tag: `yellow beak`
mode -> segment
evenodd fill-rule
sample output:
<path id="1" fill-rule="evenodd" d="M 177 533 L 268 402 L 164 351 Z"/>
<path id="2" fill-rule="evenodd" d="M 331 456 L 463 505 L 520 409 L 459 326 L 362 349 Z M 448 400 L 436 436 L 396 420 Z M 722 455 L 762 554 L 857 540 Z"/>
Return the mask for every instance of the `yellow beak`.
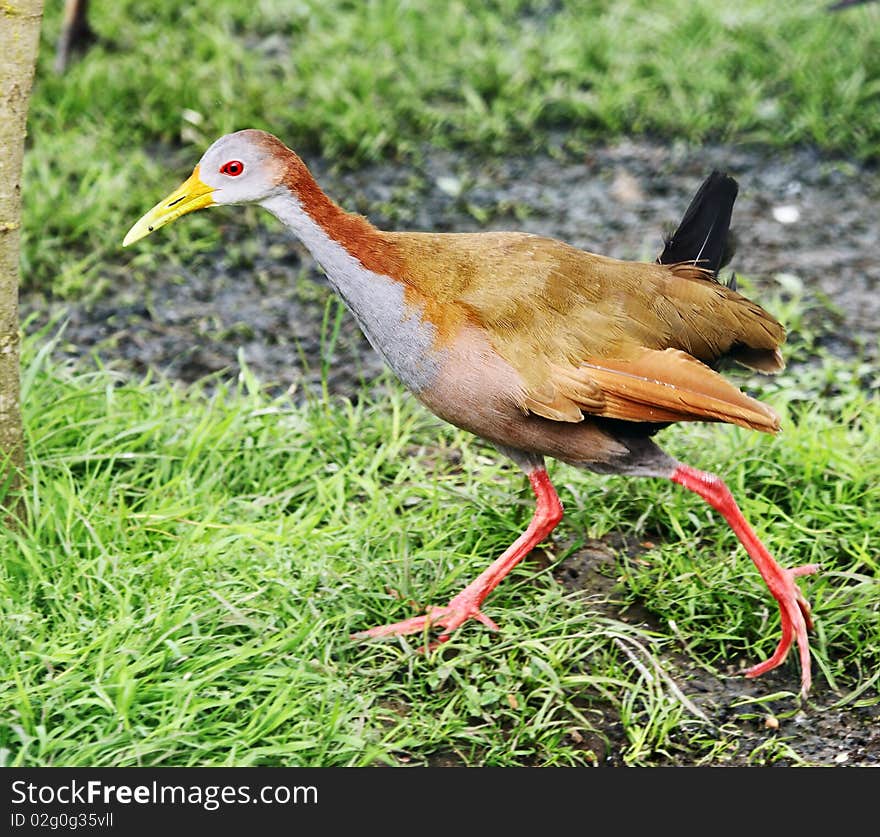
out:
<path id="1" fill-rule="evenodd" d="M 215 188 L 206 185 L 201 179 L 197 165 L 191 176 L 177 189 L 157 204 L 133 225 L 123 240 L 123 246 L 127 246 L 145 237 L 157 229 L 190 212 L 210 206 L 215 203 L 211 195 Z"/>

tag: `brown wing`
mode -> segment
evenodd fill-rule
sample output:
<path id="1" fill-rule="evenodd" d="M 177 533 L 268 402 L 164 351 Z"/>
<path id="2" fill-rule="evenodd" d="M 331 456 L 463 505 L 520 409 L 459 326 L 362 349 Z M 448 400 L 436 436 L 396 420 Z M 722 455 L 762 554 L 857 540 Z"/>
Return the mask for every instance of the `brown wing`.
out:
<path id="1" fill-rule="evenodd" d="M 741 392 L 708 366 L 726 355 L 759 371 L 772 372 L 784 368 L 778 348 L 786 336 L 781 325 L 760 307 L 693 266 L 620 261 L 581 251 L 555 240 L 518 233 L 489 233 L 480 235 L 407 235 L 409 264 L 446 263 L 447 269 L 429 277 L 413 272 L 419 291 L 439 307 L 461 311 L 467 320 L 484 328 L 495 350 L 517 370 L 524 382 L 521 408 L 557 421 L 579 422 L 585 413 L 636 421 L 720 420 L 767 431 L 778 430 L 778 419 L 771 409 Z M 431 261 L 419 257 L 423 247 L 430 247 Z"/>
<path id="2" fill-rule="evenodd" d="M 779 416 L 766 405 L 746 395 L 706 365 L 677 349 L 656 350 L 643 348 L 637 355 L 627 360 L 604 359 L 599 362 L 585 362 L 579 367 L 572 367 L 556 380 L 559 392 L 577 403 L 577 389 L 570 389 L 570 380 L 581 386 L 584 378 L 603 391 L 604 398 L 601 408 L 593 409 L 586 405 L 579 405 L 585 411 L 608 417 L 633 421 L 660 422 L 691 420 L 714 420 L 737 424 L 757 430 L 776 432 L 779 428 Z"/>

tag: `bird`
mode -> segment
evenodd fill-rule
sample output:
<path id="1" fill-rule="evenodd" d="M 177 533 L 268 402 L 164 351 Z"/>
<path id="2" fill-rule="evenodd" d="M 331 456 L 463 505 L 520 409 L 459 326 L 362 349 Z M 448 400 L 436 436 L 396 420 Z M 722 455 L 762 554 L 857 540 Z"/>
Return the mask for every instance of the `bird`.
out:
<path id="1" fill-rule="evenodd" d="M 547 457 L 597 473 L 668 479 L 700 496 L 726 520 L 765 582 L 780 611 L 781 637 L 772 656 L 743 672 L 753 678 L 780 666 L 796 643 L 801 668 L 800 695 L 806 700 L 812 684 L 808 632 L 813 626 L 810 605 L 795 580 L 818 571 L 816 563 L 786 569 L 773 558 L 744 517 L 722 478 L 673 459 L 653 439 L 660 430 L 675 422 L 722 422 L 773 434 L 781 428 L 778 413 L 729 382 L 715 367 L 730 360 L 763 374 L 782 371 L 785 329 L 772 315 L 717 277 L 729 251 L 731 217 L 739 185 L 731 175 L 715 170 L 705 179 L 656 261 L 626 261 L 588 252 L 556 239 L 523 232 L 420 232 L 379 230 L 364 216 L 346 211 L 323 191 L 301 158 L 274 135 L 254 128 L 221 136 L 204 153 L 187 180 L 138 220 L 123 239 L 126 247 L 190 212 L 217 205 L 257 203 L 281 221 L 307 248 L 372 345 L 405 387 L 436 416 L 487 441 L 524 471 L 536 499 L 532 520 L 510 547 L 445 606 L 431 606 L 420 615 L 354 633 L 357 640 L 416 634 L 431 636 L 435 647 L 472 618 L 493 631 L 499 627 L 482 609 L 489 594 L 531 550 L 547 538 L 563 517 L 563 507 L 546 469 Z"/>

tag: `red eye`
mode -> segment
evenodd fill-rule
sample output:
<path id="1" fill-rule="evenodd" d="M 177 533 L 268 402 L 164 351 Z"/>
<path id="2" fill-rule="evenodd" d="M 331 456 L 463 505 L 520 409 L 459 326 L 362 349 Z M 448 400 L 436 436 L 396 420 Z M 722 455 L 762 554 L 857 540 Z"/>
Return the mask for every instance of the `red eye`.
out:
<path id="1" fill-rule="evenodd" d="M 237 160 L 233 160 L 227 162 L 221 166 L 220 173 L 234 177 L 240 175 L 243 171 L 244 167 L 243 163 Z"/>

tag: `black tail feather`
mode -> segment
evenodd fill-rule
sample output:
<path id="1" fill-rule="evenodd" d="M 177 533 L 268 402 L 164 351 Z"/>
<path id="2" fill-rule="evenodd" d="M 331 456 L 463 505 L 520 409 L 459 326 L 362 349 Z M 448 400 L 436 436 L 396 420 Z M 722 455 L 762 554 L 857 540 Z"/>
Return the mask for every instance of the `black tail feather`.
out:
<path id="1" fill-rule="evenodd" d="M 662 264 L 693 263 L 715 274 L 731 257 L 729 229 L 733 207 L 738 191 L 738 185 L 735 179 L 715 169 L 705 180 L 693 199 L 677 229 L 666 239 L 664 248 L 657 261 Z"/>

